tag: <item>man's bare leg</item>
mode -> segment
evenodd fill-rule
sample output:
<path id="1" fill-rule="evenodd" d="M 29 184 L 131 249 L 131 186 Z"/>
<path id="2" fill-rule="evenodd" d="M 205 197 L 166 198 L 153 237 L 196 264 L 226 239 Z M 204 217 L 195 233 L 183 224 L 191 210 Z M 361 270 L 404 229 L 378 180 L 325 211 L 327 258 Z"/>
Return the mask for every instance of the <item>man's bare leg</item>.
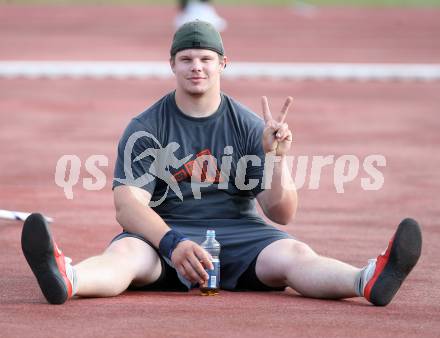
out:
<path id="1" fill-rule="evenodd" d="M 102 297 L 114 296 L 126 290 L 130 284 L 141 285 L 147 285 L 157 280 L 161 273 L 161 262 L 155 250 L 143 241 L 136 238 L 127 237 L 113 242 L 102 255 L 93 257 L 86 260 L 74 267 L 71 266 L 70 262 L 58 248 L 52 236 L 49 225 L 41 214 L 36 213 L 30 215 L 24 223 L 21 240 L 23 253 L 47 301 L 52 304 L 61 304 L 74 295 Z"/>
<path id="2" fill-rule="evenodd" d="M 305 296 L 319 298 L 347 298 L 357 296 L 363 296 L 374 305 L 381 306 L 387 305 L 393 298 L 403 282 L 416 264 L 421 254 L 422 242 L 422 237 L 420 225 L 414 219 L 406 218 L 399 225 L 386 250 L 375 259 L 370 259 L 364 269 L 358 269 L 348 264 L 327 257 L 319 256 L 304 243 L 291 239 L 280 240 L 263 249 L 258 257 L 256 267 L 256 274 L 263 283 L 269 286 L 281 286 L 288 285 Z"/>
<path id="3" fill-rule="evenodd" d="M 271 244 L 263 250 L 258 257 L 256 267 L 256 273 L 261 282 L 269 286 L 277 287 L 287 285 L 306 297 L 336 299 L 353 297 L 357 296 L 355 289 L 355 281 L 361 270 L 350 265 L 334 259 L 318 255 L 305 243 L 292 239 L 282 239 Z"/>
<path id="4" fill-rule="evenodd" d="M 115 296 L 125 291 L 132 283 L 138 285 L 147 285 L 153 283 L 159 278 L 162 269 L 160 260 L 158 255 L 153 248 L 143 241 L 133 237 L 125 237 L 114 242 L 105 250 L 103 254 L 89 258 L 74 266 L 77 276 L 77 296 L 88 297 L 108 297 Z"/>

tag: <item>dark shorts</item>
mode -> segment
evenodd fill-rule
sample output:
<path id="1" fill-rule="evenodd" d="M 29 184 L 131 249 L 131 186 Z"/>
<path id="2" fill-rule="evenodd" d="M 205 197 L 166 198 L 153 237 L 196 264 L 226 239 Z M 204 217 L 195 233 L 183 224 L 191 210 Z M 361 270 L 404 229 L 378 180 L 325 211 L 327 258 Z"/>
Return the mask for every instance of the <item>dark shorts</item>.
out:
<path id="1" fill-rule="evenodd" d="M 181 281 L 175 268 L 170 265 L 152 244 L 152 243 L 140 236 L 139 235 L 127 232 L 122 232 L 111 241 L 112 242 L 128 237 L 133 237 L 143 241 L 153 248 L 155 249 L 160 259 L 162 267 L 162 271 L 161 274 L 157 280 L 151 284 L 144 286 L 138 287 L 131 286 L 130 289 L 133 290 L 158 291 L 189 291 L 189 287 Z M 224 288 L 233 291 L 283 291 L 286 287 L 271 287 L 264 284 L 259 280 L 256 274 L 256 264 L 258 256 L 262 249 L 257 252 L 255 256 L 245 268 L 244 266 L 244 272 L 237 276 L 235 286 L 234 288 L 228 287 Z"/>

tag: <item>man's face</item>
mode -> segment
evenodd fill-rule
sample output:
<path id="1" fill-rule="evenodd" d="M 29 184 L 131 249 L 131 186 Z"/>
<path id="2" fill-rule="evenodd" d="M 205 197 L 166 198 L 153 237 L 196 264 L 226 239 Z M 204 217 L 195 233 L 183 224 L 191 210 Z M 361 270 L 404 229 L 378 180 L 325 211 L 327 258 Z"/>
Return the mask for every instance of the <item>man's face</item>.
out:
<path id="1" fill-rule="evenodd" d="M 171 60 L 171 68 L 176 77 L 178 87 L 190 95 L 202 95 L 211 90 L 219 90 L 220 75 L 225 65 L 226 59 L 227 58 L 219 56 L 215 51 L 200 49 L 189 49 L 178 52 L 175 56 L 174 60 Z"/>

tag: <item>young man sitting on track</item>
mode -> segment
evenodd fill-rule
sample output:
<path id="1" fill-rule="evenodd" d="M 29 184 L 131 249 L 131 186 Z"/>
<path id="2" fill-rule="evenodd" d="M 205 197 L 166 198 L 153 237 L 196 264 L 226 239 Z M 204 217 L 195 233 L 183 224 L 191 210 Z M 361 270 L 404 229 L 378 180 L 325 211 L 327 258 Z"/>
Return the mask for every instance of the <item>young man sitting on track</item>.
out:
<path id="1" fill-rule="evenodd" d="M 286 161 L 292 142 L 292 133 L 284 121 L 292 99 L 287 99 L 277 120 L 272 117 L 266 98 L 262 99 L 263 120 L 220 90 L 220 78 L 227 61 L 220 35 L 209 23 L 194 21 L 184 25 L 175 33 L 171 48 L 170 66 L 176 78 L 176 90 L 166 95 L 143 113 L 132 119 L 120 140 L 113 187 L 117 220 L 123 228 L 103 253 L 72 266 L 57 247 L 44 218 L 39 214 L 32 214 L 25 222 L 22 235 L 23 252 L 48 302 L 59 305 L 73 296 L 86 297 L 106 297 L 118 295 L 129 288 L 148 290 L 187 290 L 208 279 L 205 269 L 213 268 L 209 256 L 199 244 L 208 228 L 215 229 L 221 248 L 221 288 L 228 290 L 283 290 L 287 285 L 306 297 L 337 299 L 362 296 L 375 305 L 385 305 L 390 302 L 420 256 L 422 239 L 419 224 L 410 218 L 401 222 L 386 251 L 360 269 L 334 259 L 318 255 L 308 245 L 266 223 L 257 215 L 255 201 L 259 203 L 266 216 L 276 223 L 287 224 L 294 218 L 297 205 L 297 195 Z M 266 155 L 277 156 L 269 175 L 265 169 Z"/>

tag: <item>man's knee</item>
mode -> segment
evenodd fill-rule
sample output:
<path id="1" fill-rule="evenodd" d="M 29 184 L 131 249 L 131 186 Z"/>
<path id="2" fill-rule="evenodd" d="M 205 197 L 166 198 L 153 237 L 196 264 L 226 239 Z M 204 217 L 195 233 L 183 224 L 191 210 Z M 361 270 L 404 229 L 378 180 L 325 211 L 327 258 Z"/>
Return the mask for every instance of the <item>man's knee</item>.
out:
<path id="1" fill-rule="evenodd" d="M 127 268 L 131 268 L 135 275 L 134 280 L 140 280 L 146 284 L 155 281 L 160 275 L 162 270 L 160 258 L 155 249 L 148 243 L 140 239 L 133 237 L 125 237 L 111 243 L 110 245 L 104 253 L 104 255 L 112 255 L 115 260 L 121 260 L 125 262 Z"/>
<path id="2" fill-rule="evenodd" d="M 307 244 L 293 239 L 284 239 L 272 243 L 262 251 L 258 257 L 256 268 L 256 273 L 262 282 L 270 286 L 278 286 L 285 281 L 288 271 L 295 265 L 301 264 L 318 256 Z"/>
<path id="3" fill-rule="evenodd" d="M 118 254 L 116 255 L 136 257 L 147 254 L 153 255 L 156 254 L 155 250 L 149 244 L 142 240 L 134 237 L 124 237 L 111 243 L 104 253 Z"/>
<path id="4" fill-rule="evenodd" d="M 303 242 L 293 239 L 284 239 L 273 243 L 264 249 L 260 255 L 257 262 L 262 266 L 278 266 L 281 271 L 284 271 L 292 266 L 292 264 L 296 264 L 311 260 L 318 256 L 311 248 L 310 246 Z"/>
<path id="5" fill-rule="evenodd" d="M 300 259 L 311 259 L 316 257 L 317 255 L 309 245 L 303 242 L 294 240 L 290 245 L 289 252 L 293 257 L 292 258 L 297 260 Z"/>

